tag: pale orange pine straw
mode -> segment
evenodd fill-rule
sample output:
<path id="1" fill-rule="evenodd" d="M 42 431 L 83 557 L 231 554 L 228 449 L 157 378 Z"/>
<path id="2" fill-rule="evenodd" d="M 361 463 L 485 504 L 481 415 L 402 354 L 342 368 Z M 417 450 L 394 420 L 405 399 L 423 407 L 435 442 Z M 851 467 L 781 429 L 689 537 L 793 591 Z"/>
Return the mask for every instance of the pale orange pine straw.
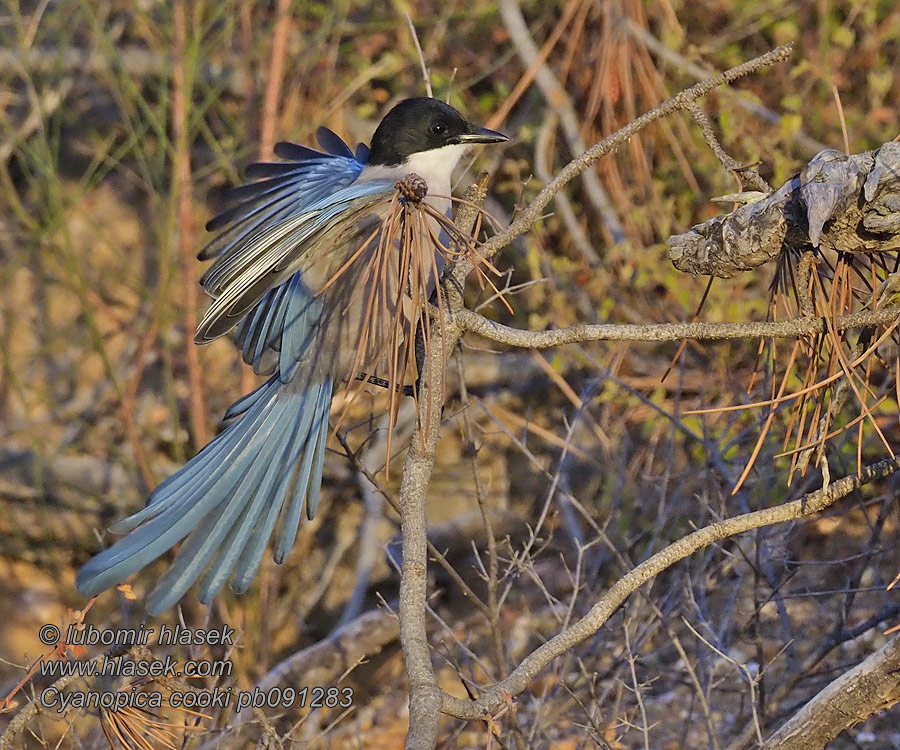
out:
<path id="1" fill-rule="evenodd" d="M 779 392 L 767 401 L 724 407 L 686 411 L 685 414 L 715 414 L 767 406 L 771 407 L 803 397 L 791 416 L 783 447 L 786 448 L 792 433 L 796 434 L 797 441 L 793 450 L 782 452 L 778 457 L 792 455 L 791 473 L 797 469 L 797 461 L 805 450 L 824 445 L 827 440 L 858 425 L 857 456 L 860 466 L 864 420 L 871 422 L 891 457 L 894 453 L 871 411 L 884 402 L 885 398 L 878 399 L 873 406 L 868 405 L 866 396 L 878 397 L 870 387 L 871 365 L 870 355 L 893 331 L 900 321 L 896 321 L 886 328 L 882 335 L 851 363 L 843 350 L 844 343 L 834 324 L 835 319 L 849 308 L 852 296 L 856 296 L 850 280 L 851 266 L 841 258 L 834 269 L 832 287 L 838 287 L 838 293 L 827 295 L 818 273 L 810 276 L 811 291 L 818 290 L 829 306 L 831 315 L 824 316 L 826 328 L 824 335 L 816 334 L 831 345 L 827 370 L 832 373 L 822 380 L 807 386 L 816 368 L 813 360 L 807 369 L 803 387 L 794 393 L 783 395 L 801 341 L 795 343 Z M 843 377 L 854 394 L 862 412 L 862 416 L 833 432 L 828 431 L 833 416 L 829 408 L 822 417 L 824 405 L 821 399 L 816 401 L 809 424 L 806 446 L 802 445 L 807 422 L 809 402 L 806 397 Z M 774 410 L 768 416 L 752 453 L 732 491 L 736 493 L 743 484 L 755 463 L 774 417 Z M 865 361 L 866 375 L 858 377 L 854 369 Z M 809 355 L 815 360 L 820 357 L 821 348 L 815 346 Z M 857 386 L 857 376 L 862 386 L 862 390 Z"/>
<path id="2" fill-rule="evenodd" d="M 769 429 L 774 419 L 776 413 L 773 408 L 768 415 L 765 424 L 741 475 L 732 490 L 731 494 L 735 496 L 750 473 L 760 452 Z M 790 358 L 786 368 L 786 373 L 779 390 L 779 398 L 787 386 L 788 374 L 795 360 L 799 345 L 799 341 L 793 347 Z"/>
<path id="3" fill-rule="evenodd" d="M 179 733 L 173 730 L 203 730 L 200 726 L 170 722 L 146 708 L 124 706 L 117 709 L 101 708 L 100 713 L 101 728 L 112 749 L 117 748 L 116 741 L 121 747 L 139 750 L 155 750 L 160 747 L 175 750 L 183 744 L 179 739 Z M 174 707 L 166 701 L 166 706 L 186 715 L 211 720 L 211 716 L 182 706 Z M 126 691 L 152 684 L 153 680 L 143 678 L 123 685 L 120 691 Z"/>
<path id="4" fill-rule="evenodd" d="M 870 411 L 863 396 L 857 387 L 855 380 L 855 365 L 851 366 L 843 350 L 842 342 L 838 333 L 834 326 L 833 318 L 826 316 L 825 323 L 832 342 L 833 350 L 838 358 L 849 385 L 857 399 L 861 410 L 868 418 L 892 458 L 894 456 L 894 452 Z M 819 276 L 814 275 L 823 295 L 825 294 Z M 870 391 L 868 384 L 863 384 L 866 391 Z M 858 465 L 861 467 L 861 460 Z"/>
<path id="5" fill-rule="evenodd" d="M 737 405 L 689 410 L 685 410 L 682 414 L 689 415 L 724 413 L 757 408 L 782 404 L 819 389 L 833 382 L 843 376 L 843 372 L 839 372 L 791 394 L 763 401 Z M 850 363 L 850 367 L 855 367 L 865 361 L 871 354 L 900 324 L 900 320 L 896 320 L 888 326 L 880 337 L 856 359 Z"/>
<path id="6" fill-rule="evenodd" d="M 867 414 L 861 414 L 845 425 L 832 431 L 817 441 L 806 444 L 774 455 L 774 459 L 796 454 L 815 447 L 826 441 L 831 439 L 850 429 L 867 418 Z M 888 398 L 885 394 L 874 403 L 871 408 L 876 408 L 885 402 Z"/>
<path id="7" fill-rule="evenodd" d="M 446 263 L 455 263 L 467 258 L 472 262 L 482 287 L 487 284 L 511 313 L 512 307 L 488 274 L 500 276 L 500 272 L 479 253 L 477 240 L 462 234 L 452 221 L 423 200 L 424 192 L 420 196 L 410 195 L 409 178 L 403 178 L 390 199 L 370 205 L 360 218 L 387 208 L 384 217 L 354 252 L 315 293 L 317 297 L 329 290 L 368 252 L 354 285 L 354 291 L 341 314 L 346 314 L 363 293 L 368 292 L 353 362 L 348 373 L 348 395 L 334 424 L 334 432 L 340 428 L 380 362 L 386 360 L 385 386 L 388 392 L 387 473 L 392 452 L 392 439 L 404 386 L 410 379 L 417 383 L 422 373 L 418 372 L 417 349 L 420 341 L 425 363 L 429 363 L 433 313 L 441 323 L 445 317 L 442 295 L 436 295 L 436 311 L 429 302 L 440 272 L 438 256 Z M 422 424 L 427 424 L 433 415 L 420 413 L 418 393 L 412 389 Z M 444 245 L 435 229 L 435 224 L 449 236 L 450 246 Z M 479 208 L 479 215 L 487 215 Z"/>

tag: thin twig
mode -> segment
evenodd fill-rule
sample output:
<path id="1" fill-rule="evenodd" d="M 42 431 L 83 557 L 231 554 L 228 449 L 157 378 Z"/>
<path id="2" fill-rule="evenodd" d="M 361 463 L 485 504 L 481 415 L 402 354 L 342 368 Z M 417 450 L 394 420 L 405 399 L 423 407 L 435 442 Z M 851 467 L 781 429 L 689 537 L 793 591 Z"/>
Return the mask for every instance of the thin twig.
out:
<path id="1" fill-rule="evenodd" d="M 409 12 L 405 12 L 406 17 L 417 53 L 428 97 L 433 97 L 433 92 L 430 79 L 430 72 L 426 64 L 424 56 L 413 21 Z"/>
<path id="2" fill-rule="evenodd" d="M 569 182 L 594 164 L 604 156 L 614 151 L 651 124 L 679 110 L 716 89 L 757 71 L 788 59 L 793 45 L 787 44 L 699 83 L 679 93 L 599 142 L 573 160 L 560 171 L 554 180 L 543 188 L 505 231 L 499 232 L 481 246 L 480 253 L 483 258 L 488 259 L 525 232 L 541 216 L 544 209 L 558 192 Z M 471 261 L 464 261 L 455 267 L 453 275 L 458 287 L 474 267 Z"/>
<path id="3" fill-rule="evenodd" d="M 726 169 L 735 174 L 748 185 L 759 191 L 769 193 L 773 190 L 758 173 L 755 167 L 744 167 L 725 151 L 715 134 L 711 123 L 701 107 L 695 102 L 689 105 L 687 109 L 698 126 L 709 148 Z"/>
<path id="4" fill-rule="evenodd" d="M 707 322 L 651 324 L 608 324 L 580 325 L 544 331 L 528 331 L 500 324 L 468 310 L 459 312 L 457 319 L 462 328 L 492 341 L 518 347 L 544 349 L 571 343 L 580 343 L 592 341 L 675 341 L 685 338 L 700 340 L 724 340 L 778 338 L 795 338 L 827 332 L 829 325 L 823 317 L 801 317 L 780 321 L 735 323 Z M 900 319 L 900 305 L 895 304 L 875 310 L 865 310 L 839 317 L 830 322 L 836 331 L 885 325 Z"/>
<path id="5" fill-rule="evenodd" d="M 626 24 L 629 33 L 644 44 L 647 48 L 661 59 L 680 70 L 701 81 L 710 75 L 710 71 L 666 46 L 644 28 L 629 20 Z M 734 98 L 741 107 L 755 115 L 778 130 L 782 123 L 782 116 L 759 103 L 758 98 L 726 89 L 726 95 Z M 827 145 L 811 137 L 802 131 L 797 131 L 791 139 L 802 149 L 806 157 L 810 157 L 827 148 Z"/>
<path id="6" fill-rule="evenodd" d="M 884 459 L 864 468 L 862 472 L 835 481 L 827 488 L 816 490 L 795 501 L 759 511 L 751 512 L 712 524 L 677 540 L 624 575 L 600 598 L 583 618 L 539 647 L 523 660 L 508 678 L 490 688 L 475 701 L 467 701 L 443 694 L 442 711 L 458 718 L 482 719 L 509 699 L 523 691 L 539 672 L 553 660 L 596 632 L 631 594 L 677 562 L 714 543 L 747 531 L 817 514 L 860 487 L 900 471 L 900 458 Z"/>

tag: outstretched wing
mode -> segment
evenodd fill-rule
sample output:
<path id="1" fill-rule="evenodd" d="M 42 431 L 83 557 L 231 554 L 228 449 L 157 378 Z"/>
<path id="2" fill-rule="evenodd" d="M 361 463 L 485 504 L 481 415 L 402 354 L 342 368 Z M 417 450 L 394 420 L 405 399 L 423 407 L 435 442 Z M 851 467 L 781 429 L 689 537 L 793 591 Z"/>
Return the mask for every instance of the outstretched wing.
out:
<path id="1" fill-rule="evenodd" d="M 395 180 L 380 179 L 354 184 L 324 198 L 304 211 L 249 236 L 246 241 L 218 259 L 201 278 L 201 284 L 214 300 L 200 324 L 195 338 L 198 343 L 205 343 L 225 334 L 266 296 L 301 270 L 324 259 L 330 264 L 346 260 L 332 253 L 353 252 L 355 248 L 348 241 L 359 233 L 360 222 L 372 213 L 376 205 L 389 201 L 395 189 Z M 308 291 L 311 297 L 316 290 Z"/>
<path id="2" fill-rule="evenodd" d="M 198 254 L 200 259 L 218 259 L 200 281 L 213 297 L 220 297 L 223 287 L 206 283 L 212 274 L 223 267 L 242 268 L 256 256 L 258 239 L 279 233 L 275 228 L 303 227 L 310 218 L 298 222 L 311 208 L 351 185 L 358 178 L 368 158 L 368 147 L 359 143 L 354 154 L 339 136 L 326 128 L 318 128 L 317 139 L 324 152 L 293 143 L 281 142 L 275 148 L 275 154 L 284 162 L 252 164 L 246 174 L 256 182 L 234 188 L 227 193 L 227 200 L 234 205 L 207 223 L 208 231 L 222 231 Z M 300 279 L 281 274 L 261 281 L 263 292 L 248 296 L 252 303 L 230 308 L 226 317 L 227 327 L 211 335 L 209 325 L 198 330 L 197 340 L 202 343 L 222 334 L 239 322 L 236 339 L 244 360 L 260 374 L 268 375 L 277 370 L 283 382 L 288 380 L 315 330 L 321 312 L 317 301 Z"/>
<path id="3" fill-rule="evenodd" d="M 327 128 L 319 127 L 316 138 L 325 152 L 289 142 L 279 142 L 275 148 L 275 154 L 284 161 L 276 163 L 256 163 L 249 166 L 247 176 L 255 182 L 233 188 L 226 193 L 226 201 L 234 205 L 209 221 L 206 226 L 207 231 L 221 231 L 198 255 L 199 259 L 206 260 L 226 255 L 246 241 L 248 237 L 306 209 L 331 194 L 352 184 L 363 170 L 369 149 L 363 144 L 358 144 L 355 156 L 341 138 Z"/>

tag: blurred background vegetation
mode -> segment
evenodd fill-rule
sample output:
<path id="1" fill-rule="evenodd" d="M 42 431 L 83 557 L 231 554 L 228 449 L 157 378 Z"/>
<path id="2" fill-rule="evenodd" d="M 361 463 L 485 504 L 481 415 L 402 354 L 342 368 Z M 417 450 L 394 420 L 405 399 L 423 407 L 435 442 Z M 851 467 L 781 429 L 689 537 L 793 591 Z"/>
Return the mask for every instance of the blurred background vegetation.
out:
<path id="1" fill-rule="evenodd" d="M 475 168 L 492 171 L 489 211 L 505 223 L 571 156 L 698 79 L 792 40 L 793 60 L 702 101 L 728 153 L 778 186 L 823 147 L 864 151 L 898 137 L 900 8 L 889 0 L 703 0 L 574 0 L 523 3 L 419 2 L 176 2 L 101 0 L 4 1 L 0 13 L 0 625 L 0 697 L 13 688 L 45 648 L 37 639 L 39 623 L 62 623 L 85 603 L 73 588 L 75 569 L 109 540 L 106 525 L 141 506 L 147 492 L 207 442 L 228 405 L 254 384 L 228 340 L 199 349 L 189 343 L 202 301 L 197 285 L 205 223 L 222 205 L 222 192 L 280 139 L 310 144 L 323 123 L 351 141 L 366 141 L 390 103 L 426 91 L 405 12 L 416 25 L 437 98 L 447 98 L 470 118 L 512 135 L 509 145 L 479 154 Z M 690 416 L 685 410 L 760 400 L 781 382 L 792 344 L 760 348 L 756 343 L 598 344 L 542 353 L 497 351 L 472 338 L 464 354 L 480 481 L 494 511 L 504 585 L 499 653 L 484 621 L 436 565 L 434 646 L 442 687 L 465 696 L 464 682 L 489 683 L 575 616 L 627 568 L 686 532 L 719 517 L 784 502 L 822 485 L 819 468 L 791 475 L 791 458 L 775 455 L 801 444 L 791 408 Z M 754 720 L 769 732 L 815 692 L 883 641 L 882 631 L 900 620 L 899 596 L 884 589 L 897 572 L 897 482 L 854 495 L 823 517 L 735 539 L 681 564 L 621 610 L 608 626 L 547 672 L 495 727 L 500 747 L 706 748 L 754 740 Z M 666 258 L 664 239 L 722 211 L 708 199 L 739 189 L 684 113 L 646 131 L 595 169 L 600 182 L 575 181 L 530 232 L 498 258 L 514 314 L 475 287 L 470 301 L 490 316 L 531 329 L 601 321 L 642 323 L 690 320 L 708 283 L 676 272 Z M 222 594 L 208 611 L 189 596 L 180 615 L 191 627 L 228 623 L 242 632 L 229 684 L 248 690 L 281 659 L 326 637 L 338 623 L 396 597 L 397 579 L 383 552 L 399 527 L 336 444 L 327 460 L 321 509 L 282 568 L 268 562 L 249 594 Z M 298 710 L 292 736 L 303 747 L 400 747 L 407 717 L 400 646 L 391 642 L 340 680 L 356 690 L 353 710 Z M 484 529 L 467 527 L 477 507 L 473 464 L 461 427 L 459 394 L 452 391 L 429 512 L 451 562 L 476 591 L 484 587 L 469 539 L 483 544 Z M 871 417 L 831 440 L 827 452 L 833 478 L 887 453 L 886 444 L 899 447 L 893 349 L 871 365 L 870 384 L 885 395 Z M 774 268 L 711 285 L 701 319 L 757 321 L 768 315 Z M 136 626 L 154 569 L 95 602 L 87 620 L 104 627 Z M 105 740 L 92 716 L 68 726 L 44 716 L 17 742 L 30 746 L 99 747 Z M 833 746 L 900 746 L 896 716 L 874 719 Z M 487 726 L 447 720 L 442 747 L 491 747 Z M 508 12 L 521 13 L 544 62 L 536 78 L 511 34 Z M 210 719 L 175 717 L 204 731 L 173 730 L 172 747 L 231 722 L 227 712 Z M 358 447 L 375 424 L 361 414 L 349 442 Z M 731 492 L 764 431 L 752 472 L 736 494 Z M 835 426 L 852 423 L 861 411 L 851 398 Z M 542 89 L 550 72 L 561 89 Z"/>

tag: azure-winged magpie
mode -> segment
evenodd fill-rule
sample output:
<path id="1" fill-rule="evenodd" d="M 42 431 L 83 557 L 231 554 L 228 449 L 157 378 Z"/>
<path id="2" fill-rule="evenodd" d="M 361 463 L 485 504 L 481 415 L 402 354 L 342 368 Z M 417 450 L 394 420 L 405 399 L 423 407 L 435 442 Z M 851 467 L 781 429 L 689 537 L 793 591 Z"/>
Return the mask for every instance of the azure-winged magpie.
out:
<path id="1" fill-rule="evenodd" d="M 302 510 L 311 519 L 318 504 L 332 393 L 386 359 L 391 360 L 397 339 L 389 334 L 393 312 L 409 302 L 410 268 L 425 269 L 430 289 L 441 262 L 434 240 L 440 230 L 433 217 L 449 213 L 452 172 L 469 146 L 506 141 L 507 136 L 469 123 L 456 109 L 438 100 L 423 97 L 403 100 L 387 113 L 374 133 L 371 148 L 360 144 L 353 153 L 334 132 L 321 127 L 316 135 L 323 152 L 292 143 L 279 143 L 274 151 L 284 162 L 251 165 L 247 175 L 257 181 L 232 189 L 233 206 L 210 221 L 206 228 L 219 233 L 200 254 L 200 259 L 216 259 L 200 280 L 213 301 L 195 336 L 203 344 L 236 328 L 236 341 L 244 360 L 268 381 L 232 405 L 224 417 L 231 423 L 181 469 L 155 488 L 143 510 L 115 524 L 112 530 L 130 532 L 90 560 L 79 572 L 75 584 L 85 595 L 94 595 L 125 580 L 184 539 L 176 558 L 147 598 L 147 610 L 155 615 L 174 605 L 199 578 L 199 599 L 208 604 L 230 576 L 235 592 L 248 589 L 275 529 L 274 560 L 283 562 L 295 539 Z M 398 262 L 399 242 L 382 242 L 397 182 L 413 172 L 425 181 L 431 218 L 416 225 L 427 241 L 411 242 L 421 256 Z M 388 323 L 371 322 L 376 310 L 387 310 Z"/>

